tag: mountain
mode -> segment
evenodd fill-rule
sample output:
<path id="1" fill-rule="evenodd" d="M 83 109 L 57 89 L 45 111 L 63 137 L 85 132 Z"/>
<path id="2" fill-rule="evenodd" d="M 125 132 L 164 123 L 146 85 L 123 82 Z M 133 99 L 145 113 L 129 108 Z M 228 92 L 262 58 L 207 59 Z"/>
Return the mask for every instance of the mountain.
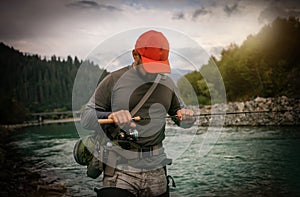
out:
<path id="1" fill-rule="evenodd" d="M 174 68 L 176 69 L 172 69 L 171 73 L 167 75 L 170 76 L 172 78 L 175 83 L 177 83 L 180 78 L 185 77 L 183 76 L 189 73 L 194 71 L 190 70 L 180 69 Z"/>

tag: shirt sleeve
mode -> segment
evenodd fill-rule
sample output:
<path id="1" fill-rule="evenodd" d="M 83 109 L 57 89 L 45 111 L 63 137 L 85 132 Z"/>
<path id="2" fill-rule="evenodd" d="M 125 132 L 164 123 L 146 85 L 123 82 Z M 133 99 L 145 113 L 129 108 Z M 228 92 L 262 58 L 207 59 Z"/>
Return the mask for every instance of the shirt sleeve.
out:
<path id="1" fill-rule="evenodd" d="M 172 118 L 172 120 L 176 125 L 181 127 L 186 128 L 186 126 L 176 117 L 177 111 L 183 108 L 186 108 L 186 106 L 184 102 L 181 97 L 180 97 L 177 89 L 175 85 L 174 83 L 174 85 L 171 103 L 171 107 L 168 113 Z"/>
<path id="2" fill-rule="evenodd" d="M 178 88 L 177 90 L 176 86 L 172 80 L 173 79 L 167 79 L 169 80 L 168 82 L 172 88 L 172 96 L 170 110 L 169 108 L 168 114 L 171 116 L 175 116 L 177 111 L 180 109 L 185 107 L 185 105 L 183 101 L 179 95 Z"/>
<path id="3" fill-rule="evenodd" d="M 176 106 L 178 106 L 178 102 L 180 106 L 175 108 L 175 113 L 176 114 L 172 115 L 172 119 L 173 121 L 176 125 L 181 127 L 182 128 L 189 128 L 193 126 L 195 121 L 197 120 L 191 121 L 181 121 L 174 115 L 176 115 L 178 110 L 185 108 L 187 108 L 183 101 L 180 97 L 175 96 L 177 99 L 177 101 L 173 101 L 177 104 Z M 176 93 L 175 95 L 177 95 Z"/>
<path id="4" fill-rule="evenodd" d="M 99 125 L 97 120 L 100 119 L 107 118 L 111 112 L 111 92 L 113 85 L 113 79 L 110 73 L 109 75 L 104 78 L 97 87 L 93 95 L 82 112 L 81 115 L 81 125 L 86 129 L 96 129 Z"/>

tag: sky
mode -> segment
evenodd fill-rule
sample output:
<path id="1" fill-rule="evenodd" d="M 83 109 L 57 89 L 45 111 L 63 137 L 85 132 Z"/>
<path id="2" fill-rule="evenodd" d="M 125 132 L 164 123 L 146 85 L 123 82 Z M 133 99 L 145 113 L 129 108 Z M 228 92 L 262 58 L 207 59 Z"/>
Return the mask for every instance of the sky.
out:
<path id="1" fill-rule="evenodd" d="M 232 43 L 240 45 L 250 34 L 255 35 L 265 25 L 272 21 L 277 17 L 300 16 L 300 1 L 254 0 L 182 0 L 178 1 L 164 0 L 154 0 L 150 1 L 144 0 L 69 0 L 2 0 L 0 4 L 0 41 L 21 51 L 32 54 L 37 54 L 43 57 L 50 57 L 54 55 L 65 58 L 69 55 L 85 59 L 95 48 L 116 35 L 141 28 L 162 28 L 182 33 L 197 43 L 210 55 L 219 56 L 222 49 L 227 47 Z M 117 42 L 111 48 L 118 48 Z"/>

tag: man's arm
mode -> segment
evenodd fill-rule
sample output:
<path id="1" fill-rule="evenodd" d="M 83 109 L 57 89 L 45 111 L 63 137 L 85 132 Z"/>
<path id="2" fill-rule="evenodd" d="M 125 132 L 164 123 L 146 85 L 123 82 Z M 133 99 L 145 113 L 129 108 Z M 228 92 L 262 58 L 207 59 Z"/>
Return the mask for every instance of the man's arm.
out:
<path id="1" fill-rule="evenodd" d="M 111 113 L 111 93 L 113 85 L 113 81 L 111 75 L 109 75 L 103 79 L 96 89 L 95 92 L 88 103 L 85 108 L 81 113 L 81 120 L 80 122 L 83 128 L 91 130 L 95 130 L 98 126 L 99 128 L 98 119 L 108 118 L 108 117 Z"/>
<path id="2" fill-rule="evenodd" d="M 80 122 L 83 128 L 90 130 L 94 130 L 99 126 L 98 121 L 98 119 L 104 119 L 108 118 L 108 116 L 112 113 L 110 112 L 100 111 L 98 108 L 98 110 L 92 107 L 89 107 L 88 104 L 82 112 L 81 111 Z"/>
<path id="3" fill-rule="evenodd" d="M 171 106 L 169 113 L 172 117 L 172 119 L 175 123 L 177 125 L 183 128 L 188 128 L 192 127 L 196 120 L 194 116 L 194 111 L 190 109 L 187 109 L 187 108 L 182 99 L 176 93 L 176 89 L 174 89 L 174 92 L 172 97 Z"/>

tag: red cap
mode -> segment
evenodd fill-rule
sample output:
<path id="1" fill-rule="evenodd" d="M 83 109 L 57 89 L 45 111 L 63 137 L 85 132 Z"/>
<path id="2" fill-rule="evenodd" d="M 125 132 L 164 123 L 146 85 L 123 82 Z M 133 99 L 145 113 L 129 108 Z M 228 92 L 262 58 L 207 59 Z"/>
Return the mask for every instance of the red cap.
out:
<path id="1" fill-rule="evenodd" d="M 154 31 L 153 29 L 142 34 L 137 40 L 135 45 L 135 49 L 141 56 L 142 63 L 145 70 L 150 73 L 170 73 L 171 71 L 169 62 L 168 58 L 169 52 L 169 43 L 165 36 L 160 32 Z"/>

